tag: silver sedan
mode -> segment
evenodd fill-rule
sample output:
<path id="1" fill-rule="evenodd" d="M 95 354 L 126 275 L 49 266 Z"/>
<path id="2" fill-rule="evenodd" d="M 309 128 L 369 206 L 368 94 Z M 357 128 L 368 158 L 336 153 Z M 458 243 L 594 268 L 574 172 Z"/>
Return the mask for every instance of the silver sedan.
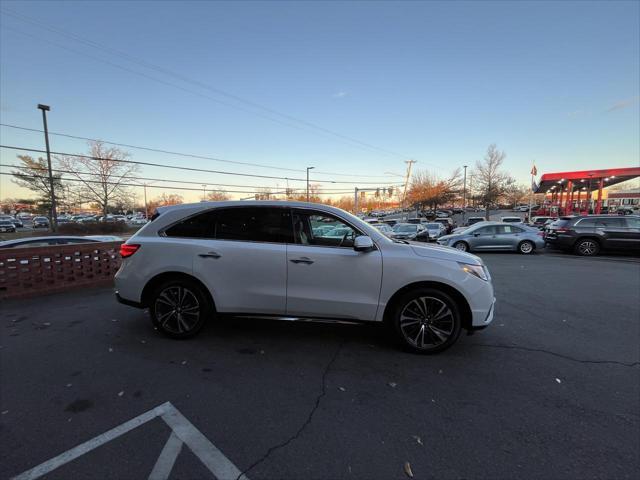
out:
<path id="1" fill-rule="evenodd" d="M 443 236 L 438 239 L 438 244 L 455 248 L 464 251 L 515 251 L 525 254 L 531 254 L 537 249 L 544 249 L 544 240 L 540 231 L 523 225 L 506 224 L 502 222 L 485 222 L 475 225 L 459 233 Z"/>

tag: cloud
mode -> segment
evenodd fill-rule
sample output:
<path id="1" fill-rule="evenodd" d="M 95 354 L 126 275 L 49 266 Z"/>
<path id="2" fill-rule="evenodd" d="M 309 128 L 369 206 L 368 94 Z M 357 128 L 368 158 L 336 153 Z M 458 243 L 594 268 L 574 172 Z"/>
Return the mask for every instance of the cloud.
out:
<path id="1" fill-rule="evenodd" d="M 337 98 L 342 98 L 348 95 L 348 92 L 344 91 L 338 91 L 332 95 L 332 97 Z"/>
<path id="2" fill-rule="evenodd" d="M 626 108 L 633 105 L 639 101 L 640 100 L 640 96 L 636 96 L 628 99 L 617 102 L 605 111 L 610 112 Z"/>

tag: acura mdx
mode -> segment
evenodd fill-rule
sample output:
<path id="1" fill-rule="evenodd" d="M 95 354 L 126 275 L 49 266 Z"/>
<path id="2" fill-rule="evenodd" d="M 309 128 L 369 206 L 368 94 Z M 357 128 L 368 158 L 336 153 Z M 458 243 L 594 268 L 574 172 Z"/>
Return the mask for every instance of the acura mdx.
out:
<path id="1" fill-rule="evenodd" d="M 386 323 L 402 346 L 411 351 L 425 353 L 442 351 L 456 342 L 462 330 L 474 330 L 486 327 L 493 319 L 495 298 L 489 272 L 479 257 L 450 248 L 390 239 L 371 225 L 340 209 L 317 204 L 275 201 L 246 202 L 207 202 L 161 207 L 153 220 L 121 246 L 122 264 L 115 277 L 116 295 L 120 302 L 149 310 L 154 325 L 163 333 L 176 338 L 192 336 L 217 314 L 240 316 Z"/>

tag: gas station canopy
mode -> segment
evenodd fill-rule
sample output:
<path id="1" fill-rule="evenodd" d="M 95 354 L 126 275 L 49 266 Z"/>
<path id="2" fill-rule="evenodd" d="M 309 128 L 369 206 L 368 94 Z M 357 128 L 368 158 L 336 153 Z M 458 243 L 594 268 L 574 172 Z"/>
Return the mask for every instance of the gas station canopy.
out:
<path id="1" fill-rule="evenodd" d="M 591 181 L 591 189 L 596 190 L 602 184 L 602 189 L 640 176 L 640 167 L 632 167 L 630 168 L 617 168 L 597 170 L 590 170 L 570 172 L 550 173 L 542 175 L 537 189 L 535 193 L 545 193 L 555 190 L 559 185 L 566 189 L 577 190 L 588 185 Z"/>

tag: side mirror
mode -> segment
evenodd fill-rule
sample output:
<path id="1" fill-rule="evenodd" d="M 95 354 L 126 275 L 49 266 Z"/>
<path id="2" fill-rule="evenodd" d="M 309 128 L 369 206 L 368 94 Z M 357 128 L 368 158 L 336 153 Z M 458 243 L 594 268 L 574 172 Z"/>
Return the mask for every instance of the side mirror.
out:
<path id="1" fill-rule="evenodd" d="M 371 238 L 368 236 L 361 235 L 356 237 L 354 241 L 354 250 L 360 252 L 365 252 L 370 251 L 374 249 L 374 244 Z"/>
<path id="2" fill-rule="evenodd" d="M 474 233 L 473 236 L 475 237 L 479 237 L 480 235 L 480 233 Z"/>

